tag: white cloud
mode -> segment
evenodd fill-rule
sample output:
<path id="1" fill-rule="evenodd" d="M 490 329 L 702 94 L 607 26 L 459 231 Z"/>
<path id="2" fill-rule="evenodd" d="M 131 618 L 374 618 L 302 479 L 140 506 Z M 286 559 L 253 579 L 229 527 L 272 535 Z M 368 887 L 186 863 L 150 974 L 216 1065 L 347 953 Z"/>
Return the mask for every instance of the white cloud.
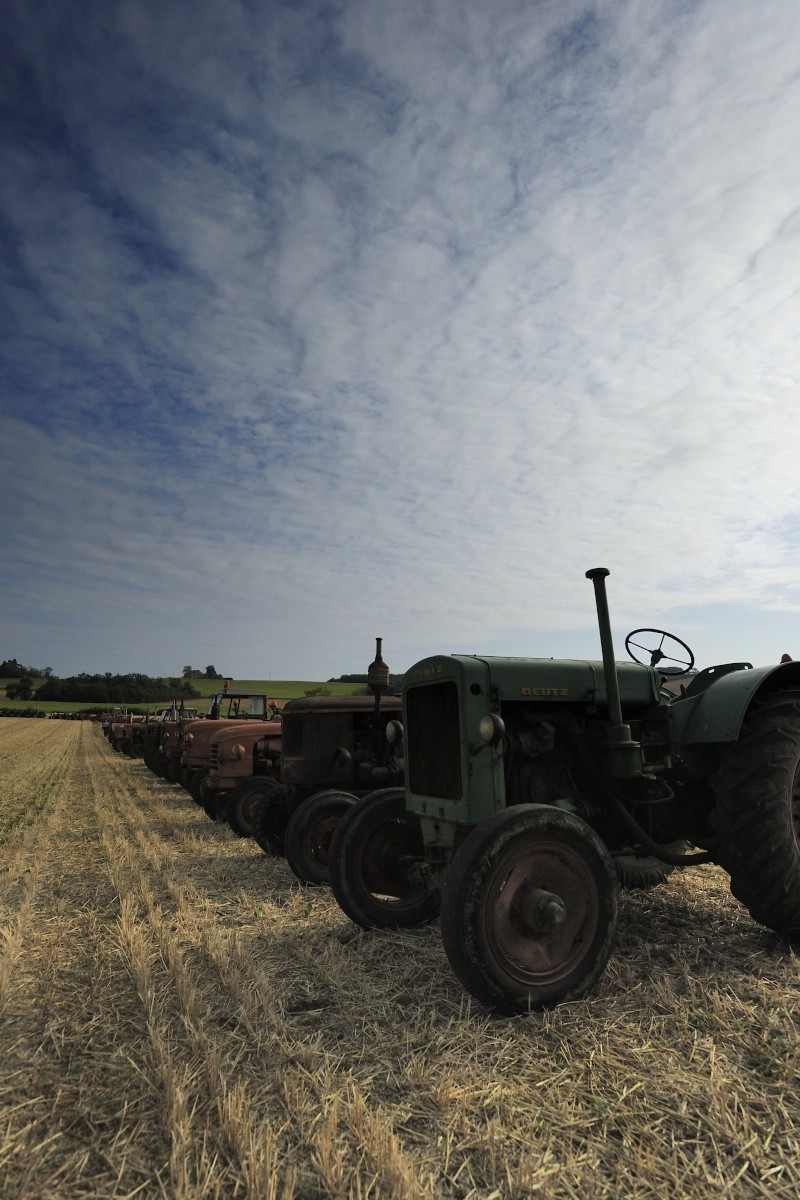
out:
<path id="1" fill-rule="evenodd" d="M 712 605 L 743 612 L 730 656 L 774 655 L 766 613 L 797 613 L 798 307 L 800 16 L 783 4 L 640 5 L 434 5 L 373 6 L 357 0 L 309 25 L 313 5 L 272 9 L 264 22 L 210 2 L 192 24 L 127 3 L 116 8 L 117 34 L 100 58 L 45 53 L 32 28 L 18 37 L 37 80 L 54 79 L 32 116 L 19 116 L 2 195 L 19 262 L 10 295 L 9 386 L 2 502 L 14 518 L 8 540 L 7 653 L 59 669 L 165 669 L 203 658 L 246 676 L 268 658 L 275 674 L 330 674 L 368 660 L 370 638 L 381 633 L 398 667 L 420 652 L 454 648 L 540 654 L 564 631 L 592 631 L 594 606 L 584 570 L 608 564 L 614 624 L 687 622 L 710 652 L 719 650 Z M 44 126 L 57 115 L 67 132 L 33 141 L 25 121 Z M 70 626 L 70 662 L 59 662 L 60 638 Z"/>

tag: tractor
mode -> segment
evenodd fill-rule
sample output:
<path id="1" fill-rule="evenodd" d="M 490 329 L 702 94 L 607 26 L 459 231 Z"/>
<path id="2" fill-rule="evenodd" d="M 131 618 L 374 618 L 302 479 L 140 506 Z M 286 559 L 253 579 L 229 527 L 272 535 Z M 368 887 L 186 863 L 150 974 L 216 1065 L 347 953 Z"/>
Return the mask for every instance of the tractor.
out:
<path id="1" fill-rule="evenodd" d="M 273 704 L 273 720 L 266 727 L 260 722 L 250 722 L 249 726 L 234 722 L 227 723 L 212 734 L 209 744 L 208 757 L 209 771 L 202 781 L 203 807 L 209 817 L 215 820 L 227 820 L 234 832 L 243 837 L 251 836 L 250 810 L 251 802 L 261 792 L 263 778 L 278 778 L 282 737 L 281 710 Z"/>
<path id="2" fill-rule="evenodd" d="M 245 782 L 227 796 L 227 819 L 236 832 L 250 832 L 265 853 L 284 854 L 295 876 L 309 887 L 328 883 L 328 847 L 338 821 L 360 797 L 379 788 L 403 784 L 403 762 L 387 739 L 387 730 L 394 725 L 400 728 L 401 697 L 388 695 L 391 674 L 381 655 L 382 638 L 376 638 L 376 656 L 367 671 L 367 685 L 373 696 L 310 696 L 289 701 L 283 708 L 280 762 L 264 757 L 264 777 Z"/>
<path id="3" fill-rule="evenodd" d="M 205 808 L 208 815 L 216 819 L 203 790 L 203 783 L 209 772 L 209 746 L 213 734 L 221 728 L 229 727 L 235 722 L 241 724 L 257 722 L 260 728 L 274 719 L 275 703 L 262 693 L 230 692 L 226 681 L 222 692 L 215 694 L 205 717 L 178 723 L 170 741 L 168 751 L 162 758 L 161 773 L 167 781 L 179 783 L 187 790 L 198 805 Z"/>
<path id="4" fill-rule="evenodd" d="M 448 961 L 465 988 L 488 1008 L 507 1013 L 540 1009 L 584 995 L 600 978 L 613 951 L 621 885 L 655 886 L 672 870 L 715 862 L 729 874 L 731 891 L 757 922 L 788 938 L 800 934 L 800 662 L 754 668 L 744 661 L 708 667 L 691 675 L 695 658 L 686 643 L 661 629 L 635 629 L 624 641 L 632 662 L 615 662 L 603 567 L 586 572 L 594 584 L 602 661 L 502 658 L 447 654 L 424 659 L 405 673 L 402 729 L 391 724 L 388 736 L 405 741 L 405 787 L 379 791 L 353 804 L 334 832 L 329 854 L 331 886 L 344 913 L 364 928 L 412 926 L 434 919 L 441 908 L 441 934 Z"/>

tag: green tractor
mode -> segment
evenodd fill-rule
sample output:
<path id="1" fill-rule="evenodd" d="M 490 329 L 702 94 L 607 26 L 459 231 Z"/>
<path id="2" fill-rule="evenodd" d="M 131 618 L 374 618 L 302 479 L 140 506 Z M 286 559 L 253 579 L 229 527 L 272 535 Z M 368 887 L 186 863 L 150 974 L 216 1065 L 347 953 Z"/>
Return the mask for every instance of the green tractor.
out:
<path id="1" fill-rule="evenodd" d="M 364 928 L 409 926 L 432 920 L 441 906 L 441 932 L 448 959 L 465 988 L 491 1009 L 511 1013 L 547 1007 L 582 995 L 600 979 L 613 949 L 621 886 L 653 886 L 676 868 L 715 862 L 729 873 L 731 890 L 757 922 L 788 938 L 800 932 L 800 662 L 757 668 L 739 661 L 691 673 L 695 659 L 686 644 L 662 630 L 637 629 L 625 639 L 632 662 L 615 663 L 603 567 L 586 572 L 594 584 L 603 661 L 435 656 L 419 662 L 405 674 L 402 729 L 390 723 L 388 735 L 405 739 L 405 786 L 364 796 L 341 818 L 328 853 L 331 884 L 342 910 Z"/>
<path id="2" fill-rule="evenodd" d="M 264 775 L 247 780 L 230 792 L 227 800 L 230 825 L 238 832 L 235 812 L 249 809 L 250 832 L 265 853 L 283 855 L 300 882 L 314 887 L 328 883 L 328 847 L 338 822 L 360 796 L 403 782 L 403 763 L 386 736 L 390 725 L 400 728 L 401 698 L 389 695 L 390 671 L 381 654 L 382 638 L 376 638 L 376 657 L 367 670 L 367 685 L 373 696 L 310 696 L 289 701 L 282 710 L 282 739 L 279 762 L 268 762 Z"/>

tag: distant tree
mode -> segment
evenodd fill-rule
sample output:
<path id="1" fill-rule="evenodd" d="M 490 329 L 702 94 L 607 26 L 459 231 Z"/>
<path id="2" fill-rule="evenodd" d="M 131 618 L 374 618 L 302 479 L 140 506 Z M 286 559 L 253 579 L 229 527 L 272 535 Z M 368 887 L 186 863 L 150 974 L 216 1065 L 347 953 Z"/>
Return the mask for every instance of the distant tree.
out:
<path id="1" fill-rule="evenodd" d="M 222 678 L 222 675 L 219 674 L 216 669 L 213 665 L 208 665 L 205 669 L 205 677 L 211 679 L 215 679 Z"/>
<path id="2" fill-rule="evenodd" d="M 21 677 L 17 684 L 9 685 L 6 689 L 6 694 L 9 699 L 13 699 L 30 700 L 33 694 L 33 680 L 31 676 L 26 674 Z"/>
<path id="3" fill-rule="evenodd" d="M 192 678 L 194 668 L 190 665 L 184 665 L 182 673 L 183 678 Z"/>
<path id="4" fill-rule="evenodd" d="M 40 678 L 46 673 L 41 669 L 36 667 L 23 665 L 14 658 L 4 660 L 0 665 L 0 678 L 19 678 L 25 675 L 35 678 Z M 52 668 L 49 669 L 52 674 Z"/>

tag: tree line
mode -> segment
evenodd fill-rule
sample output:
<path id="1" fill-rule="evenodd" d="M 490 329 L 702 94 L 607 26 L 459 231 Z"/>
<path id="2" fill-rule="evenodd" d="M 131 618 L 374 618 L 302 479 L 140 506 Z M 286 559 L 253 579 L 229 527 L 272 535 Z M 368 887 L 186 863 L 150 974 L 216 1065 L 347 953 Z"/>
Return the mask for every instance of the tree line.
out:
<path id="1" fill-rule="evenodd" d="M 50 678 L 36 689 L 35 700 L 48 700 L 118 704 L 155 702 L 171 698 L 199 698 L 201 694 L 188 679 L 172 677 L 152 677 L 137 673 L 123 675 L 83 673 L 63 679 Z M 25 700 L 31 697 L 19 696 Z M 7 696 L 12 691 L 7 688 Z"/>
<path id="2" fill-rule="evenodd" d="M 362 683 L 366 685 L 368 678 L 367 673 L 353 673 L 349 674 L 343 674 L 337 677 L 332 677 L 326 682 L 357 683 Z M 390 690 L 396 690 L 402 687 L 404 677 L 403 674 L 397 674 L 389 673 L 389 684 Z"/>
<path id="3" fill-rule="evenodd" d="M 0 678 L 8 678 L 19 679 L 26 676 L 32 679 L 39 678 L 50 678 L 53 674 L 53 667 L 38 668 L 31 666 L 26 666 L 20 663 L 15 658 L 3 660 L 0 664 Z"/>
<path id="4" fill-rule="evenodd" d="M 11 700 L 64 701 L 105 704 L 151 703 L 171 698 L 193 699 L 202 696 L 189 679 L 173 677 L 151 677 L 140 673 L 124 674 L 95 674 L 83 673 L 65 678 L 33 676 L 27 671 L 17 678 L 17 682 L 6 687 L 6 697 Z"/>

